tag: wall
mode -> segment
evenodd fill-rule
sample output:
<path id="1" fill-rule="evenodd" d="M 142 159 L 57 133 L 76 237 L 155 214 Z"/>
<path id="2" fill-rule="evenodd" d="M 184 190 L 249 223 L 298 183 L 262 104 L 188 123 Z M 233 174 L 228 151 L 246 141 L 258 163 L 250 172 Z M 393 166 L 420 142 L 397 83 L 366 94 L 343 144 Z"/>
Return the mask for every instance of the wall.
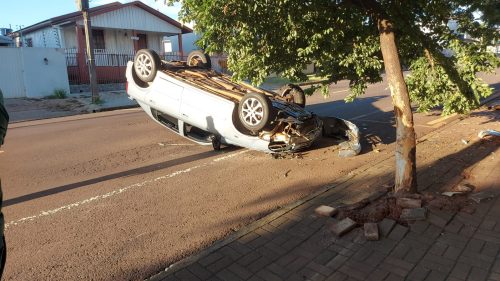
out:
<path id="1" fill-rule="evenodd" d="M 63 35 L 63 39 L 65 47 L 65 48 L 72 49 L 76 49 L 78 48 L 77 44 L 77 40 L 75 28 L 76 27 L 73 26 L 69 27 L 63 27 L 61 31 Z"/>
<path id="2" fill-rule="evenodd" d="M 134 41 L 130 38 L 134 35 L 132 30 L 116 29 L 104 29 L 104 35 L 105 45 L 107 52 L 112 53 L 134 53 Z M 138 31 L 136 32 L 141 33 L 145 33 L 147 36 L 148 43 L 148 48 L 153 49 L 160 53 L 162 49 L 161 42 L 163 37 L 161 33 L 142 32 Z M 75 31 L 75 27 L 63 28 L 64 32 L 64 43 L 67 49 L 76 49 L 78 48 L 76 40 L 77 40 Z M 99 29 L 97 26 L 95 29 Z"/>
<path id="3" fill-rule="evenodd" d="M 0 61 L 3 61 L 0 65 L 0 84 L 5 98 L 16 98 L 20 97 L 37 98 L 52 95 L 55 89 L 63 89 L 69 94 L 69 85 L 66 64 L 65 54 L 63 49 L 44 48 L 0 48 Z M 47 58 L 47 64 L 43 59 Z"/>
<path id="4" fill-rule="evenodd" d="M 159 18 L 140 8 L 132 6 L 128 6 L 117 10 L 94 16 L 91 19 L 93 28 L 111 28 L 116 29 L 139 30 L 144 30 L 166 34 L 167 33 L 178 34 L 176 33 L 181 33 L 181 29 Z M 83 20 L 78 21 L 78 25 L 83 25 Z"/>
<path id="5" fill-rule="evenodd" d="M 196 33 L 192 32 L 194 33 L 187 33 L 182 35 L 182 41 L 183 51 L 185 55 L 189 54 L 191 51 L 200 49 L 196 44 L 195 46 L 196 39 L 197 41 L 199 37 Z M 179 51 L 178 44 L 178 36 L 176 35 L 174 36 L 165 37 L 165 39 L 170 40 L 172 43 L 172 50 L 173 52 L 177 52 Z"/>
<path id="6" fill-rule="evenodd" d="M 27 34 L 23 34 L 23 40 L 26 45 L 27 39 L 32 38 L 33 47 L 57 48 L 64 48 L 64 43 L 61 39 L 59 29 L 55 27 L 49 27 L 33 32 Z"/>
<path id="7" fill-rule="evenodd" d="M 22 74 L 21 59 L 21 54 L 18 48 L 0 47 L 0 60 L 3 63 L 0 63 L 0 87 L 2 90 L 4 98 L 19 97 L 25 97 L 26 93 L 24 85 L 24 79 Z"/>

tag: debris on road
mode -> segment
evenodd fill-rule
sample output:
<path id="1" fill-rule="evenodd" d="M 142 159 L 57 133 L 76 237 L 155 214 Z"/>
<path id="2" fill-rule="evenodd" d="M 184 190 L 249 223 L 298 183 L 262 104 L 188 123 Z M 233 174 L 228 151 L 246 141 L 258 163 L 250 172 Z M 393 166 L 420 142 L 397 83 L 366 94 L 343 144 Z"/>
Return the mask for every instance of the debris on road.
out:
<path id="1" fill-rule="evenodd" d="M 323 136 L 328 137 L 335 138 L 343 141 L 339 145 L 339 157 L 350 157 L 358 155 L 361 151 L 360 136 L 359 128 L 353 123 L 349 121 L 342 119 L 334 117 L 320 117 L 323 123 Z"/>
<path id="2" fill-rule="evenodd" d="M 365 223 L 364 226 L 364 234 L 366 239 L 372 241 L 378 241 L 379 239 L 379 232 L 378 225 L 375 223 Z"/>
<path id="3" fill-rule="evenodd" d="M 331 217 L 338 213 L 338 209 L 334 207 L 323 205 L 322 205 L 317 208 L 316 208 L 314 212 L 319 216 L 322 216 Z"/>
<path id="4" fill-rule="evenodd" d="M 447 191 L 449 192 L 443 192 L 442 195 L 446 196 L 451 197 L 457 194 L 463 194 L 463 192 L 451 191 Z"/>
<path id="5" fill-rule="evenodd" d="M 288 176 L 291 171 L 292 170 L 287 170 L 284 175 L 284 177 L 288 177 Z"/>
<path id="6" fill-rule="evenodd" d="M 500 136 L 500 132 L 495 130 L 489 129 L 487 130 L 483 130 L 478 133 L 478 137 L 481 138 L 481 139 L 486 137 L 487 136 L 494 136 L 498 137 Z"/>
<path id="7" fill-rule="evenodd" d="M 335 222 L 331 225 L 330 230 L 338 237 L 339 237 L 353 229 L 356 225 L 356 222 L 349 218 L 348 218 L 343 219 L 343 220 Z"/>
<path id="8" fill-rule="evenodd" d="M 481 202 L 489 200 L 495 197 L 497 195 L 493 193 L 488 191 L 482 191 L 470 195 L 469 198 L 470 199 L 477 203 L 481 203 Z"/>
<path id="9" fill-rule="evenodd" d="M 474 186 L 468 183 L 461 183 L 457 185 L 452 189 L 452 191 L 457 192 L 467 193 L 472 191 L 476 188 Z"/>
<path id="10" fill-rule="evenodd" d="M 397 198 L 396 201 L 397 205 L 403 208 L 421 208 L 422 204 L 422 200 L 421 199 L 405 198 Z"/>
<path id="11" fill-rule="evenodd" d="M 452 191 L 449 191 L 441 193 L 442 195 L 446 196 L 451 197 L 455 195 L 469 193 L 473 191 L 475 187 L 474 186 L 467 183 L 461 183 L 452 188 Z"/>

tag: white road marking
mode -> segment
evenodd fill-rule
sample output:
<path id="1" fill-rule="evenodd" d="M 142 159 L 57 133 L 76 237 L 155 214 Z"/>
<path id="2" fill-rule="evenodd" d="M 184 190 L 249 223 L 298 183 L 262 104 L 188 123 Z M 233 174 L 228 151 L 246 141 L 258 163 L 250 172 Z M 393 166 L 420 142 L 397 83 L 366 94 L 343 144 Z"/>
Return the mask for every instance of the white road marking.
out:
<path id="1" fill-rule="evenodd" d="M 193 146 L 196 144 L 192 143 L 179 144 L 173 143 L 158 143 L 158 145 L 163 146 Z"/>
<path id="2" fill-rule="evenodd" d="M 214 164 L 240 155 L 248 152 L 250 150 L 245 150 L 214 159 L 211 161 L 182 170 L 179 170 L 172 173 L 149 180 L 123 187 L 104 194 L 95 196 L 87 199 L 63 206 L 56 208 L 51 210 L 43 211 L 35 215 L 26 217 L 16 220 L 11 221 L 5 224 L 5 229 L 14 226 L 27 222 L 36 220 L 43 217 L 48 216 L 67 210 L 74 208 L 100 200 L 114 196 L 131 190 L 137 188 L 146 186 L 148 184 L 167 179 L 183 174 L 188 173 L 194 170 Z"/>

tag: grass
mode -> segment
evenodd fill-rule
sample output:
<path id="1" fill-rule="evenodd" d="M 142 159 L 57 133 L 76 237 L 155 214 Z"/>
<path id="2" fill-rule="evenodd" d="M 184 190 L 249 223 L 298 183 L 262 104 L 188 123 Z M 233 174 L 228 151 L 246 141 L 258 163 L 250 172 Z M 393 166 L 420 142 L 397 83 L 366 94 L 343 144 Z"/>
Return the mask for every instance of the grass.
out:
<path id="1" fill-rule="evenodd" d="M 52 95 L 47 96 L 48 99 L 63 99 L 67 98 L 67 93 L 65 89 L 54 89 Z"/>
<path id="2" fill-rule="evenodd" d="M 105 101 L 99 97 L 97 97 L 95 101 L 92 102 L 93 104 L 100 105 L 104 104 Z"/>

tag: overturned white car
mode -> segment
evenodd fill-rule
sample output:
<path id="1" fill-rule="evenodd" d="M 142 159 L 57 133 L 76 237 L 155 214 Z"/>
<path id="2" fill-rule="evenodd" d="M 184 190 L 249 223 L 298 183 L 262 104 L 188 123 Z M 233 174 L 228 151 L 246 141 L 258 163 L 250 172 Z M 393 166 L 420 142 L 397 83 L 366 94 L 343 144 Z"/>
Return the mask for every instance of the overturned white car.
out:
<path id="1" fill-rule="evenodd" d="M 137 52 L 133 62 L 128 62 L 126 73 L 128 95 L 136 101 L 150 117 L 176 133 L 200 144 L 212 144 L 217 151 L 223 143 L 271 153 L 294 152 L 308 147 L 324 132 L 322 119 L 304 109 L 305 103 L 304 93 L 299 87 L 290 85 L 278 94 L 255 87 L 245 83 L 235 83 L 226 75 L 211 70 L 209 57 L 199 51 L 191 52 L 186 62 L 178 61 L 170 62 L 162 61 L 154 51 L 144 49 Z M 328 128 L 329 132 L 339 132 L 348 139 L 358 138 L 359 133 L 353 123 L 348 123 L 339 124 L 339 130 Z M 329 124 L 337 123 L 329 119 Z M 352 125 L 355 130 L 351 130 Z"/>

